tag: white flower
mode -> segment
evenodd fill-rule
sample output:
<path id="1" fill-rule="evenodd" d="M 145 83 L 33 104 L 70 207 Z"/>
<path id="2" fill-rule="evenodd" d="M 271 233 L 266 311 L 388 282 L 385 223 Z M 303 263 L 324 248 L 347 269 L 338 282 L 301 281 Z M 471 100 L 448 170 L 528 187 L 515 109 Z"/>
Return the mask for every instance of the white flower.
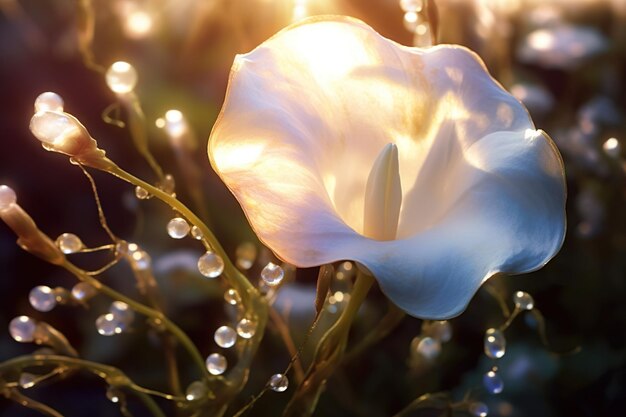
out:
<path id="1" fill-rule="evenodd" d="M 372 272 L 387 296 L 410 315 L 441 320 L 461 313 L 483 281 L 498 272 L 519 273 L 539 269 L 559 250 L 565 233 L 565 187 L 561 157 L 546 133 L 536 131 L 524 107 L 493 80 L 478 57 L 461 46 L 439 46 L 426 49 L 404 47 L 380 36 L 366 24 L 350 18 L 329 16 L 307 19 L 282 31 L 248 54 L 235 57 L 225 103 L 209 139 L 209 156 L 214 169 L 238 199 L 258 237 L 283 260 L 303 268 L 346 259 L 360 262 Z M 386 235 L 383 229 L 391 227 L 392 236 Z"/>

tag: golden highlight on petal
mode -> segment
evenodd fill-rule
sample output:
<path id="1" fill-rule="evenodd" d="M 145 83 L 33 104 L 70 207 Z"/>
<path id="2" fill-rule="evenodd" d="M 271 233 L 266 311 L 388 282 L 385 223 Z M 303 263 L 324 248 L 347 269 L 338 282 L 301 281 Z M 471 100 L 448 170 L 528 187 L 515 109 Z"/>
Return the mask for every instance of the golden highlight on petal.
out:
<path id="1" fill-rule="evenodd" d="M 299 267 L 310 267 L 341 260 L 355 260 L 371 271 L 385 294 L 409 315 L 441 320 L 459 314 L 485 279 L 498 272 L 521 273 L 539 268 L 556 254 L 565 236 L 565 186 L 561 157 L 548 136 L 536 130 L 525 108 L 492 78 L 477 55 L 461 46 L 441 45 L 425 49 L 404 47 L 383 37 L 361 21 L 339 16 L 323 16 L 304 20 L 281 31 L 249 53 L 236 57 L 223 107 L 209 139 L 209 156 L 214 169 L 239 201 L 256 235 L 282 259 Z"/>

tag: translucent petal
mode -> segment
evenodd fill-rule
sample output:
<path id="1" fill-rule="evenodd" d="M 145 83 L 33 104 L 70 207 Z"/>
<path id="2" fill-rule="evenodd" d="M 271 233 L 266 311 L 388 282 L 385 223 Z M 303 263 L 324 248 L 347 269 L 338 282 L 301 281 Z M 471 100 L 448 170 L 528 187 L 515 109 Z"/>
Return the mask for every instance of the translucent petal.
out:
<path id="1" fill-rule="evenodd" d="M 373 272 L 388 297 L 411 315 L 442 320 L 460 313 L 483 281 L 496 272 L 522 273 L 540 267 L 556 253 L 563 239 L 565 189 L 561 159 L 549 137 L 535 130 L 524 107 L 493 80 L 477 56 L 463 47 L 444 45 L 426 49 L 404 47 L 384 38 L 360 21 L 342 17 L 315 17 L 285 29 L 248 54 L 237 56 L 232 71 L 226 101 L 209 140 L 209 155 L 214 168 L 239 201 L 258 237 L 284 261 L 304 268 L 344 259 L 357 260 Z M 362 236 L 366 180 L 377 156 L 388 143 L 397 145 L 402 189 L 402 203 L 396 241 L 377 241 Z"/>

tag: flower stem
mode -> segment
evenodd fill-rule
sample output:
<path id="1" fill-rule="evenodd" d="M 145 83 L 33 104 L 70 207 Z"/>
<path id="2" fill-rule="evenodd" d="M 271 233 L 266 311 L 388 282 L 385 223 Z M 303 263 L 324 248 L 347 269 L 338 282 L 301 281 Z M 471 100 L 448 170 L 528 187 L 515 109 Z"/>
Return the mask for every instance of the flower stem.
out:
<path id="1" fill-rule="evenodd" d="M 27 367 L 53 365 L 88 370 L 103 379 L 109 384 L 113 386 L 126 388 L 132 391 L 144 404 L 154 417 L 165 417 L 165 415 L 152 398 L 147 395 L 144 388 L 138 386 L 129 379 L 122 371 L 117 368 L 99 363 L 81 359 L 57 355 L 27 355 L 8 360 L 0 364 L 0 374 L 10 371 L 20 370 Z"/>
<path id="2" fill-rule="evenodd" d="M 60 265 L 77 277 L 78 279 L 91 285 L 100 292 L 116 300 L 122 301 L 135 311 L 160 323 L 175 337 L 179 340 L 183 347 L 187 350 L 191 357 L 198 367 L 205 378 L 210 379 L 212 378 L 207 369 L 203 358 L 193 343 L 183 331 L 166 317 L 163 313 L 142 304 L 122 294 L 103 284 L 98 280 L 90 276 L 83 270 L 66 260 Z"/>
<path id="3" fill-rule="evenodd" d="M 225 404 L 220 410 L 214 409 L 214 416 L 226 410 L 226 406 L 243 388 L 247 382 L 251 364 L 262 339 L 267 322 L 269 307 L 267 301 L 239 270 L 235 267 L 215 236 L 201 219 L 180 201 L 171 195 L 125 171 L 113 162 L 107 159 L 104 163 L 95 167 L 111 174 L 129 183 L 144 189 L 171 207 L 186 218 L 188 222 L 199 229 L 202 235 L 202 241 L 206 249 L 212 251 L 222 258 L 225 267 L 222 275 L 235 290 L 240 294 L 246 314 L 257 321 L 257 332 L 253 338 L 238 343 L 238 360 L 236 365 L 230 369 L 227 377 L 222 379 L 225 383 L 217 396 L 218 404 Z M 207 372 L 203 362 L 202 361 L 203 371 Z M 186 342 L 181 339 L 182 344 Z"/>
<path id="4" fill-rule="evenodd" d="M 252 285 L 235 267 L 214 235 L 201 219 L 182 203 L 174 197 L 125 171 L 112 162 L 103 170 L 127 182 L 144 189 L 167 204 L 186 218 L 189 222 L 200 230 L 203 236 L 202 240 L 206 247 L 214 252 L 221 257 L 225 264 L 223 274 L 229 281 L 234 288 L 237 289 L 242 297 L 248 298 L 253 292 L 258 295 L 258 291 Z"/>
<path id="5" fill-rule="evenodd" d="M 303 381 L 290 401 L 283 414 L 284 417 L 305 417 L 313 414 L 322 391 L 328 379 L 339 365 L 343 357 L 347 343 L 349 331 L 358 311 L 374 281 L 373 276 L 359 271 L 347 306 L 337 321 L 327 332 L 320 341 L 316 351 L 315 358 L 307 372 Z"/>

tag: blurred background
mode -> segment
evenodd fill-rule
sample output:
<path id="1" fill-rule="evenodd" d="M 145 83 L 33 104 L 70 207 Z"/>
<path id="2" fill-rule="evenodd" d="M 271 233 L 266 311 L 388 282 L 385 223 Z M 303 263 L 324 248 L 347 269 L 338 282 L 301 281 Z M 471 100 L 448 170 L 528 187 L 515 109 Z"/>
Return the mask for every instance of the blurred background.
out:
<path id="1" fill-rule="evenodd" d="M 557 143 L 566 164 L 568 233 L 562 251 L 541 271 L 517 277 L 498 277 L 476 295 L 466 313 L 450 321 L 452 336 L 429 361 L 418 358 L 414 338 L 420 334 L 422 321 L 406 317 L 390 335 L 336 372 L 319 404 L 317 416 L 390 416 L 424 393 L 448 391 L 457 402 L 468 392 L 489 406 L 492 416 L 626 416 L 626 165 L 622 148 L 626 139 L 626 0 L 438 0 L 440 43 L 461 43 L 479 52 L 493 76 L 527 106 L 538 128 L 547 131 Z M 92 46 L 93 62 L 106 67 L 119 59 L 133 63 L 139 75 L 136 91 L 148 120 L 151 147 L 160 164 L 179 181 L 178 198 L 194 207 L 198 198 L 205 203 L 210 226 L 231 255 L 242 242 L 252 242 L 260 252 L 249 273 L 253 276 L 273 257 L 257 242 L 236 202 L 210 168 L 205 152 L 207 139 L 222 102 L 234 54 L 246 52 L 294 20 L 313 14 L 346 14 L 363 20 L 384 36 L 406 45 L 415 43 L 418 23 L 403 0 L 92 0 L 95 33 Z M 43 91 L 55 91 L 65 99 L 65 110 L 79 118 L 115 162 L 140 177 L 155 182 L 154 173 L 133 147 L 128 131 L 103 120 L 103 111 L 116 100 L 100 73 L 86 66 L 78 44 L 85 19 L 85 0 L 0 0 L 0 182 L 16 190 L 20 204 L 52 238 L 66 232 L 76 233 L 88 247 L 108 242 L 99 224 L 91 189 L 83 174 L 62 156 L 44 151 L 28 130 L 34 99 Z M 158 340 L 139 319 L 128 333 L 108 338 L 98 334 L 93 321 L 106 309 L 106 300 L 95 298 L 88 308 L 61 306 L 46 314 L 30 307 L 27 294 L 36 285 L 72 287 L 76 280 L 64 271 L 37 260 L 17 247 L 12 230 L 0 223 L 0 329 L 6 329 L 11 318 L 23 314 L 44 320 L 63 332 L 85 358 L 117 366 L 142 385 L 167 390 Z M 172 211 L 155 200 L 138 201 L 133 188 L 96 171 L 95 176 L 109 225 L 120 237 L 138 243 L 151 254 L 156 276 L 166 296 L 167 315 L 187 331 L 203 354 L 212 353 L 212 331 L 226 316 L 220 286 L 201 285 L 195 267 L 200 248 L 192 242 L 171 241 L 164 232 Z M 106 399 L 106 388 L 99 379 L 83 374 L 35 387 L 27 393 L 70 416 L 120 416 L 119 407 Z M 512 294 L 519 289 L 530 293 L 545 319 L 547 347 L 540 334 L 540 324 L 530 313 L 521 314 L 506 332 L 507 353 L 498 363 L 505 390 L 497 395 L 486 393 L 480 382 L 492 364 L 483 353 L 484 331 L 505 321 L 495 293 L 512 306 Z M 296 346 L 301 345 L 314 317 L 315 270 L 297 270 L 294 283 L 287 285 L 276 306 L 287 318 Z M 285 369 L 290 357 L 274 325 L 270 327 L 252 369 L 250 381 L 229 415 L 262 389 L 269 375 Z M 166 131 L 154 123 L 172 108 L 181 111 L 189 127 L 192 164 L 198 168 L 202 193 L 199 198 L 180 184 L 186 176 Z M 385 299 L 374 291 L 355 330 L 356 338 L 385 314 Z M 267 393 L 247 415 L 278 416 L 290 395 L 286 394 Z M 120 265 L 105 275 L 107 284 L 129 295 L 138 296 L 128 269 Z M 35 351 L 36 345 L 16 343 L 6 331 L 0 333 L 0 361 Z M 0 416 L 33 416 L 38 415 L 0 397 Z M 85 268 L 103 264 L 101 255 L 86 255 L 76 262 Z M 425 409 L 409 415 L 442 415 L 437 410 Z M 182 376 L 192 372 L 181 354 Z M 303 352 L 305 363 L 315 343 L 309 342 Z"/>

